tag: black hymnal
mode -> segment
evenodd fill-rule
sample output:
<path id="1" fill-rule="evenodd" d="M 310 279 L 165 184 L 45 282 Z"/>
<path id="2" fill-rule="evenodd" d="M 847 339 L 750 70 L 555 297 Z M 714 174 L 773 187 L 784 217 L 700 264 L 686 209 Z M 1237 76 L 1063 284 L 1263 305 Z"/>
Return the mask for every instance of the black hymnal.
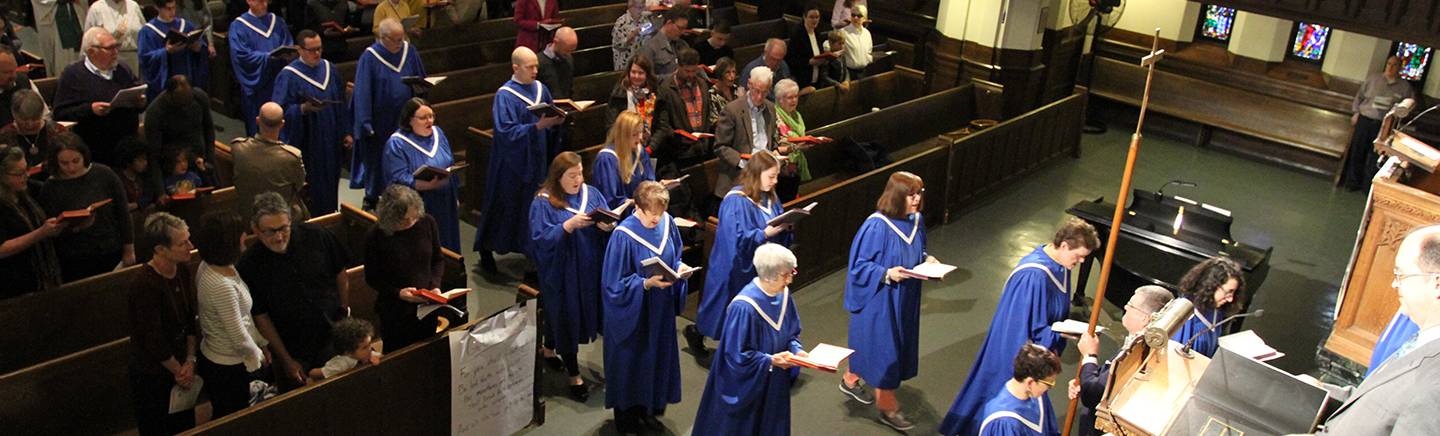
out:
<path id="1" fill-rule="evenodd" d="M 767 226 L 777 226 L 796 223 L 810 215 L 812 210 L 819 203 L 813 202 L 802 208 L 791 209 L 771 219 L 767 222 Z"/>
<path id="2" fill-rule="evenodd" d="M 645 277 L 661 276 L 664 281 L 672 282 L 688 278 L 703 267 L 691 267 L 682 263 L 680 265 L 680 271 L 674 270 L 659 257 L 652 257 L 642 261 L 643 275 Z"/>
<path id="3" fill-rule="evenodd" d="M 633 200 L 628 199 L 614 209 L 608 209 L 602 206 L 591 211 L 588 216 L 594 223 L 614 223 L 619 222 L 625 210 L 633 204 Z"/>
<path id="4" fill-rule="evenodd" d="M 187 45 L 196 42 L 203 35 L 204 29 L 197 29 L 189 32 L 180 33 L 172 30 L 167 32 L 165 39 L 167 44 L 176 45 Z"/>
<path id="5" fill-rule="evenodd" d="M 293 45 L 283 45 L 285 46 L 280 46 L 273 49 L 269 52 L 269 57 L 282 58 L 292 58 L 299 55 L 299 50 L 297 46 Z"/>
<path id="6" fill-rule="evenodd" d="M 446 168 L 442 168 L 426 165 L 419 167 L 411 174 L 415 180 L 428 181 L 450 177 L 454 171 L 463 168 L 469 164 L 461 163 Z"/>

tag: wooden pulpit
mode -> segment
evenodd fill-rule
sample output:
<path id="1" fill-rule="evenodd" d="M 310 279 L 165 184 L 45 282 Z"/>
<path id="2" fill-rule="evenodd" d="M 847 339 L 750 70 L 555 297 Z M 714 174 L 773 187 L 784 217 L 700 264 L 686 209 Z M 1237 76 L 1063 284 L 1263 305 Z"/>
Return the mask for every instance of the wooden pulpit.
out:
<path id="1" fill-rule="evenodd" d="M 1178 351 L 1183 345 L 1169 339 L 1164 346 L 1151 348 L 1143 340 L 1133 340 L 1122 354 L 1113 362 L 1106 392 L 1096 410 L 1096 427 L 1103 431 L 1114 434 L 1155 436 L 1164 434 L 1167 427 L 1181 411 L 1179 405 L 1184 404 L 1211 360 L 1198 352 L 1187 358 Z"/>

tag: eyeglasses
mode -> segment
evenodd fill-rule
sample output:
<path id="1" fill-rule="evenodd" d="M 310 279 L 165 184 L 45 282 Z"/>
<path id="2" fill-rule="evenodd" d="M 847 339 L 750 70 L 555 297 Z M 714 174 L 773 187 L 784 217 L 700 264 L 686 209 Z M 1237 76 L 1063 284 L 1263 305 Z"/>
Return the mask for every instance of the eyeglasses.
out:
<path id="1" fill-rule="evenodd" d="M 260 229 L 260 235 L 268 237 L 290 233 L 291 229 L 290 224 L 268 229 Z"/>
<path id="2" fill-rule="evenodd" d="M 1050 380 L 1037 380 L 1037 383 L 1038 382 L 1045 385 L 1049 388 L 1051 388 L 1055 387 L 1056 381 L 1052 379 Z"/>
<path id="3" fill-rule="evenodd" d="M 1408 278 L 1415 277 L 1440 277 L 1440 273 L 1403 273 L 1398 269 L 1393 270 L 1394 278 L 1393 282 L 1398 283 Z"/>
<path id="4" fill-rule="evenodd" d="M 117 42 L 117 44 L 105 45 L 92 45 L 92 47 L 100 50 L 109 51 L 117 51 L 120 46 Z"/>
<path id="5" fill-rule="evenodd" d="M 321 47 L 316 47 L 312 48 L 300 47 L 300 50 L 312 53 L 316 53 L 320 52 L 323 48 L 323 46 Z"/>

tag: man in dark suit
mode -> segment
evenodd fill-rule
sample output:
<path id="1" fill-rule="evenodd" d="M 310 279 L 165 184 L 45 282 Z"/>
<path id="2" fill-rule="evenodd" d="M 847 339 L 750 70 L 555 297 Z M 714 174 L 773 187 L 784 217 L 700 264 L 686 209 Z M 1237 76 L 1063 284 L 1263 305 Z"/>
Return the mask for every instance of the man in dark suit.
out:
<path id="1" fill-rule="evenodd" d="M 1069 387 L 1069 397 L 1073 399 L 1079 397 L 1082 405 L 1077 416 L 1080 436 L 1100 435 L 1099 431 L 1095 429 L 1095 408 L 1103 397 L 1110 369 L 1110 362 L 1101 363 L 1098 359 L 1099 343 L 1097 335 L 1083 335 L 1077 343 L 1077 348 L 1083 356 L 1080 378 L 1071 380 Z M 1121 321 L 1127 332 L 1127 343 L 1129 337 L 1140 334 L 1149 323 L 1152 314 L 1160 310 L 1174 298 L 1171 292 L 1161 286 L 1147 285 L 1136 289 L 1134 294 L 1124 307 L 1124 314 Z"/>
<path id="2" fill-rule="evenodd" d="M 1326 385 L 1332 396 L 1344 402 L 1316 434 L 1356 436 L 1383 435 L 1433 435 L 1440 427 L 1440 415 L 1434 412 L 1435 405 L 1440 403 L 1440 386 L 1434 382 L 1440 378 L 1440 309 L 1440 225 L 1432 225 L 1414 231 L 1403 240 L 1396 254 L 1393 286 L 1397 291 L 1401 312 L 1408 316 L 1419 326 L 1419 330 L 1375 370 L 1357 387 L 1343 389 Z"/>
<path id="3" fill-rule="evenodd" d="M 701 74 L 701 66 L 698 53 L 693 49 L 686 47 L 681 49 L 678 55 L 680 67 L 672 77 L 661 81 L 657 103 L 653 117 L 652 131 L 649 143 L 651 154 L 658 162 L 657 169 L 661 177 L 673 177 L 664 175 L 665 167 L 682 168 L 707 159 L 710 155 L 706 140 L 695 141 L 675 133 L 676 129 L 694 133 L 713 133 L 713 126 L 708 122 L 711 112 L 708 99 L 710 85 Z"/>
<path id="4" fill-rule="evenodd" d="M 730 191 L 747 161 L 743 156 L 773 150 L 777 147 L 778 131 L 774 104 L 766 98 L 770 91 L 774 74 L 767 66 L 757 66 L 750 73 L 744 98 L 738 98 L 726 106 L 716 125 L 714 150 L 720 161 L 716 183 L 714 187 L 715 203 Z"/>

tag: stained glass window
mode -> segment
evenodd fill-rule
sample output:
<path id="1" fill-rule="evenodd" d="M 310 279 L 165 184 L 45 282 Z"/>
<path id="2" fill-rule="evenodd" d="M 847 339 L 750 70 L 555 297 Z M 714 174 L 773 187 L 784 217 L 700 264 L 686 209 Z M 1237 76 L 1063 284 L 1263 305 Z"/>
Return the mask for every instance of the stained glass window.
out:
<path id="1" fill-rule="evenodd" d="M 1232 32 L 1236 14 L 1236 10 L 1232 8 L 1212 5 L 1205 5 L 1199 28 L 1199 36 L 1210 39 L 1224 42 L 1229 40 Z"/>
<path id="2" fill-rule="evenodd" d="M 1331 29 L 1326 26 L 1310 23 L 1298 22 L 1294 34 L 1293 42 L 1291 45 L 1290 54 L 1299 58 L 1312 61 L 1318 61 L 1323 58 Z"/>
<path id="3" fill-rule="evenodd" d="M 1413 81 L 1419 81 L 1423 79 L 1432 53 L 1432 49 L 1424 46 L 1403 42 L 1398 42 L 1394 54 L 1401 59 L 1399 75 L 1402 79 Z"/>

